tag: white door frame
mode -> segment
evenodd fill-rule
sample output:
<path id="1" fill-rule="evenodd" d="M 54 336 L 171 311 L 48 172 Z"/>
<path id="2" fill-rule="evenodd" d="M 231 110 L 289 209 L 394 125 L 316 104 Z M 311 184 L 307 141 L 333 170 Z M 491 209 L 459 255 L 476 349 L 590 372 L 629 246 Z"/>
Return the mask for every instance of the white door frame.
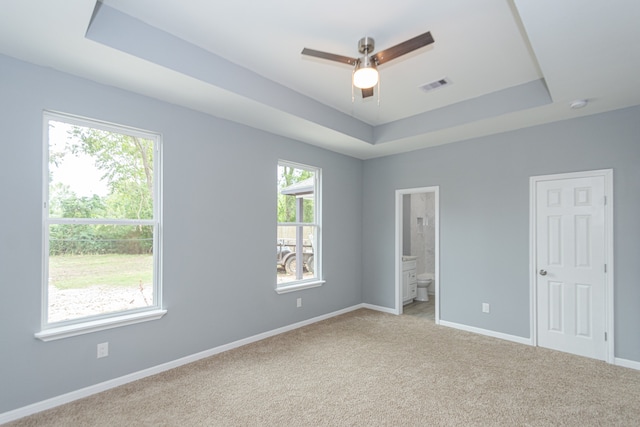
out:
<path id="1" fill-rule="evenodd" d="M 435 307 L 435 323 L 440 324 L 439 301 L 439 287 L 440 283 L 439 278 L 439 186 L 426 187 L 403 189 L 396 190 L 396 198 L 395 257 L 395 314 L 403 314 L 402 286 L 402 263 L 401 259 L 403 254 L 403 196 L 408 194 L 429 193 L 434 193 L 435 213 L 434 223 L 435 235 L 435 269 L 434 273 Z"/>
<path id="2" fill-rule="evenodd" d="M 536 193 L 537 183 L 550 180 L 596 177 L 605 177 L 605 261 L 606 265 L 605 284 L 605 329 L 607 336 L 606 353 L 606 362 L 615 363 L 614 344 L 614 265 L 613 242 L 613 169 L 598 170 L 537 176 L 530 177 L 530 261 L 529 265 L 530 275 L 530 333 L 532 345 L 538 346 L 537 327 L 538 314 L 537 299 L 537 263 L 536 256 L 537 252 L 536 213 Z"/>

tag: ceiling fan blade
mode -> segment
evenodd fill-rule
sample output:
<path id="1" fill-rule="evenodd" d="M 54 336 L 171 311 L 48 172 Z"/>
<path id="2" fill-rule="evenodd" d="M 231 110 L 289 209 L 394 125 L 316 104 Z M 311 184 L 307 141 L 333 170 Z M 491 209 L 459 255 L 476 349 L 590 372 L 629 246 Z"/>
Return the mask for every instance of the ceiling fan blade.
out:
<path id="1" fill-rule="evenodd" d="M 364 89 L 366 88 L 361 89 L 362 91 L 362 97 L 363 99 L 368 97 L 373 96 L 374 92 L 374 88 L 372 87 Z"/>
<path id="2" fill-rule="evenodd" d="M 372 59 L 379 65 L 420 48 L 435 42 L 430 32 L 425 33 L 420 35 L 372 55 Z"/>
<path id="3" fill-rule="evenodd" d="M 315 50 L 306 48 L 304 48 L 301 53 L 301 54 L 329 60 L 344 63 L 351 65 L 356 65 L 357 59 L 330 53 Z"/>

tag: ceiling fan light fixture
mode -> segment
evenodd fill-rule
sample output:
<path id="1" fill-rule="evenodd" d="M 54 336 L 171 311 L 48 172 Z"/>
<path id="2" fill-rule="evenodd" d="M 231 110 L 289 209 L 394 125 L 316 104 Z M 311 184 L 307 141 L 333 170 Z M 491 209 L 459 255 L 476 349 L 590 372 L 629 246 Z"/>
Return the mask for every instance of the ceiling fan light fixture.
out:
<path id="1" fill-rule="evenodd" d="M 379 52 L 372 54 L 375 49 L 375 40 L 371 37 L 363 37 L 358 43 L 358 51 L 363 55 L 360 59 L 306 48 L 304 48 L 300 54 L 347 64 L 353 67 L 352 76 L 352 98 L 353 100 L 354 87 L 361 89 L 363 99 L 373 96 L 374 86 L 379 85 L 379 75 L 377 70 L 377 66 L 414 51 L 435 42 L 429 30 L 427 32 L 412 38 Z"/>
<path id="2" fill-rule="evenodd" d="M 364 58 L 357 63 L 353 76 L 353 85 L 358 88 L 362 89 L 366 89 L 374 87 L 378 82 L 379 76 L 374 62 L 373 62 L 367 57 Z"/>

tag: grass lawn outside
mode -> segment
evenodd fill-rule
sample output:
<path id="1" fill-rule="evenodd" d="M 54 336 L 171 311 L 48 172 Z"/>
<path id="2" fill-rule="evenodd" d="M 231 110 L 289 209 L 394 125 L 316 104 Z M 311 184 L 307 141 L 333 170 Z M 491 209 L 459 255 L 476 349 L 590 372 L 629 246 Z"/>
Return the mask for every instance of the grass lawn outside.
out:
<path id="1" fill-rule="evenodd" d="M 52 323 L 74 319 L 125 311 L 133 309 L 147 307 L 154 304 L 153 271 L 153 255 L 145 255 L 106 254 L 108 255 L 73 255 L 53 256 L 49 258 L 48 311 L 48 322 Z"/>
<path id="2" fill-rule="evenodd" d="M 148 254 L 140 255 L 107 254 L 103 255 L 70 255 L 50 256 L 49 261 L 49 272 L 50 284 L 59 289 L 80 289 L 96 285 L 105 285 L 123 287 L 149 285 L 153 283 L 153 255 Z"/>

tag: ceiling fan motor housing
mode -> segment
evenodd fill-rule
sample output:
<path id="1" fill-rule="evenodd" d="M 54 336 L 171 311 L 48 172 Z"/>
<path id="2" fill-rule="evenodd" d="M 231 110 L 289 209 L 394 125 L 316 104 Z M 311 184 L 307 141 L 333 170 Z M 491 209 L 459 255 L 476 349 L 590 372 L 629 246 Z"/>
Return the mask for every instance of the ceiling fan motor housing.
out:
<path id="1" fill-rule="evenodd" d="M 358 49 L 360 53 L 365 55 L 373 51 L 375 47 L 375 42 L 373 38 L 369 37 L 364 37 L 358 41 Z"/>

